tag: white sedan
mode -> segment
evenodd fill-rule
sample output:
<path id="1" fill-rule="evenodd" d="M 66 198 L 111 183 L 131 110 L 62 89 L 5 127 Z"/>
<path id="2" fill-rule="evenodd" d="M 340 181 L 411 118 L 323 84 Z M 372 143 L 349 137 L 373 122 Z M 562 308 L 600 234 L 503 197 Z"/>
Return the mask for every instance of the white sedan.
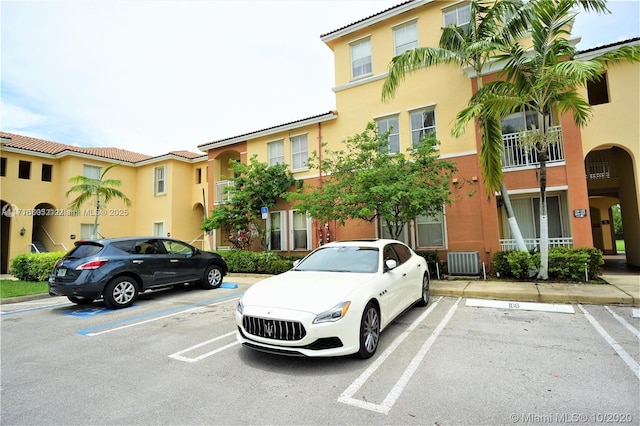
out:
<path id="1" fill-rule="evenodd" d="M 287 272 L 264 280 L 250 287 L 239 301 L 236 312 L 237 338 L 244 346 L 261 351 L 285 355 L 322 357 L 355 354 L 362 358 L 370 358 L 378 347 L 380 334 L 393 320 L 413 305 L 424 306 L 428 305 L 430 276 L 426 260 L 400 241 L 379 239 L 329 243 L 317 248 Z"/>

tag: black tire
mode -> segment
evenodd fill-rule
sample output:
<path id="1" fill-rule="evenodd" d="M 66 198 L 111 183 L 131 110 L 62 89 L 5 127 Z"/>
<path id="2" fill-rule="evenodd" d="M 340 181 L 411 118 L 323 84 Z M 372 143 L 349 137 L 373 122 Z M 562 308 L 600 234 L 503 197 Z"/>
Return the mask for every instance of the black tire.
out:
<path id="1" fill-rule="evenodd" d="M 429 301 L 429 294 L 430 278 L 429 273 L 425 273 L 423 277 L 422 284 L 421 297 L 417 303 L 418 306 L 423 307 L 427 306 L 427 305 Z"/>
<path id="2" fill-rule="evenodd" d="M 67 296 L 68 300 L 78 305 L 86 305 L 90 304 L 94 302 L 94 299 L 88 298 L 81 298 L 73 296 Z"/>
<path id="3" fill-rule="evenodd" d="M 361 320 L 359 334 L 360 348 L 356 355 L 358 357 L 364 359 L 370 358 L 376 351 L 378 346 L 380 335 L 380 314 L 378 309 L 373 302 L 369 302 L 366 306 Z"/>
<path id="4" fill-rule="evenodd" d="M 214 289 L 220 287 L 222 283 L 223 279 L 223 274 L 222 270 L 219 266 L 215 265 L 210 265 L 206 270 L 202 282 L 202 286 L 207 289 Z"/>
<path id="5" fill-rule="evenodd" d="M 128 276 L 122 276 L 112 279 L 107 285 L 104 290 L 104 302 L 106 306 L 112 309 L 119 309 L 128 307 L 132 305 L 136 299 L 138 294 L 138 289 L 137 282 L 132 278 Z"/>

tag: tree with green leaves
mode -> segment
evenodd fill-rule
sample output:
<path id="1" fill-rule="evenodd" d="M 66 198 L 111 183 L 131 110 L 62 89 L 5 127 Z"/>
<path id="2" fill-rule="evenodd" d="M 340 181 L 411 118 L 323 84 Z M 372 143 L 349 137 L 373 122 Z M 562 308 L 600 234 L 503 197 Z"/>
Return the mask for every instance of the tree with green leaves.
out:
<path id="1" fill-rule="evenodd" d="M 251 246 L 256 232 L 261 235 L 263 244 L 265 229 L 262 225 L 261 212 L 262 207 L 272 208 L 295 182 L 295 181 L 286 164 L 277 164 L 272 166 L 258 161 L 255 154 L 247 164 L 231 160 L 232 169 L 235 177 L 229 179 L 232 183 L 227 189 L 229 197 L 229 201 L 222 203 L 216 208 L 212 210 L 210 215 L 203 222 L 201 229 L 208 231 L 215 229 L 224 229 L 230 232 L 229 238 L 236 248 L 248 250 Z"/>
<path id="2" fill-rule="evenodd" d="M 462 68 L 470 68 L 474 70 L 479 88 L 483 85 L 482 77 L 485 71 L 485 66 L 491 62 L 493 53 L 499 49 L 512 37 L 521 35 L 526 31 L 527 15 L 514 13 L 522 6 L 519 0 L 472 0 L 470 4 L 470 21 L 468 26 L 460 27 L 453 24 L 443 28 L 438 47 L 419 47 L 405 52 L 393 58 L 389 66 L 388 75 L 383 85 L 382 92 L 383 101 L 391 99 L 406 76 L 421 69 L 446 64 L 456 64 Z M 504 202 L 509 225 L 518 250 L 527 251 L 526 246 L 512 209 L 508 192 L 503 180 L 502 161 L 503 142 L 500 127 L 500 118 L 485 111 L 476 111 L 476 123 L 481 135 L 481 149 L 479 157 L 485 186 L 489 194 L 499 189 Z M 451 133 L 457 137 L 463 135 L 464 129 L 454 128 Z"/>
<path id="3" fill-rule="evenodd" d="M 454 201 L 449 188 L 450 178 L 456 169 L 453 163 L 438 159 L 437 142 L 433 134 L 426 138 L 416 147 L 409 150 L 407 155 L 390 152 L 388 148 L 388 134 L 379 135 L 375 123 L 369 123 L 364 131 L 346 139 L 342 150 L 333 151 L 325 149 L 320 156 L 317 152 L 312 153 L 309 160 L 310 166 L 319 169 L 324 180 L 318 185 L 305 187 L 298 191 L 287 194 L 287 199 L 296 203 L 296 208 L 309 213 L 311 217 L 324 221 L 336 221 L 343 226 L 347 220 L 357 219 L 372 222 L 377 218 L 385 223 L 392 238 L 399 238 L 407 222 L 421 215 L 433 216 L 441 213 L 443 205 Z"/>
<path id="4" fill-rule="evenodd" d="M 65 193 L 66 197 L 73 193 L 80 193 L 70 204 L 69 209 L 77 211 L 87 202 L 95 202 L 95 218 L 91 238 L 97 238 L 98 234 L 98 220 L 101 210 L 105 208 L 107 203 L 114 199 L 119 199 L 123 201 L 126 206 L 131 206 L 132 202 L 125 194 L 118 189 L 121 185 L 121 180 L 111 179 L 106 179 L 104 175 L 119 164 L 111 164 L 103 171 L 98 179 L 86 177 L 81 175 L 70 178 L 69 182 L 75 184 Z"/>
<path id="5" fill-rule="evenodd" d="M 638 62 L 640 58 L 639 46 L 623 46 L 606 52 L 590 60 L 574 60 L 577 52 L 573 44 L 569 42 L 570 28 L 581 8 L 586 11 L 607 12 L 606 0 L 533 0 L 524 4 L 517 12 L 528 24 L 532 46 L 520 37 L 508 39 L 509 43 L 492 57 L 503 67 L 499 73 L 500 80 L 486 84 L 474 94 L 467 108 L 459 113 L 456 119 L 455 130 L 460 131 L 477 116 L 503 117 L 518 111 L 530 111 L 536 118 L 521 136 L 523 142 L 536 151 L 539 162 L 540 206 L 540 247 L 541 263 L 537 278 L 544 280 L 548 279 L 548 253 L 549 245 L 546 194 L 546 163 L 549 145 L 558 142 L 557 133 L 551 131 L 554 114 L 572 114 L 575 124 L 580 127 L 586 125 L 592 115 L 592 107 L 578 92 L 579 88 L 586 86 L 587 82 L 600 80 L 609 64 L 625 61 Z"/>

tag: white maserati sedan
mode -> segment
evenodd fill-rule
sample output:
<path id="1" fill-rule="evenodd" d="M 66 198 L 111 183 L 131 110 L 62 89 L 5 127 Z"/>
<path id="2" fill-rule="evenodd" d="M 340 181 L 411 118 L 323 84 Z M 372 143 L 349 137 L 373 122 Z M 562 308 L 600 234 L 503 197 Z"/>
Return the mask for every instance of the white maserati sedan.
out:
<path id="1" fill-rule="evenodd" d="M 236 312 L 237 338 L 244 346 L 260 351 L 291 356 L 327 357 L 354 354 L 362 358 L 370 358 L 377 349 L 381 332 L 397 317 L 415 304 L 422 306 L 428 305 L 430 276 L 426 261 L 402 242 L 387 239 L 330 242 L 314 250 L 287 272 L 256 283 L 246 291 L 238 303 Z"/>

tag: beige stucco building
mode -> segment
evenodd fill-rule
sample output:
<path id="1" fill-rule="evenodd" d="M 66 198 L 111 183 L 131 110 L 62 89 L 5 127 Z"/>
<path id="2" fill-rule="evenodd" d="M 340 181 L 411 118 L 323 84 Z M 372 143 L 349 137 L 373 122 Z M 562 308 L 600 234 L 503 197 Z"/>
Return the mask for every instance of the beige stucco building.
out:
<path id="1" fill-rule="evenodd" d="M 433 67 L 408 75 L 391 102 L 381 102 L 381 90 L 391 58 L 409 48 L 438 44 L 441 28 L 447 24 L 465 25 L 467 3 L 458 1 L 410 1 L 319 36 L 334 55 L 335 83 L 331 89 L 336 96 L 336 110 L 237 135 L 199 145 L 204 154 L 177 152 L 154 158 L 122 150 L 78 148 L 55 143 L 56 149 L 31 146 L 37 142 L 17 135 L 3 134 L 2 209 L 67 208 L 68 178 L 116 162 L 122 165 L 109 172 L 109 177 L 123 180 L 122 190 L 134 201 L 126 216 L 102 216 L 99 229 L 103 236 L 138 234 L 169 235 L 215 249 L 230 248 L 224 232 L 218 230 L 206 236 L 198 229 L 204 214 L 226 200 L 224 188 L 230 184 L 229 159 L 245 162 L 255 154 L 262 163 L 287 163 L 296 179 L 315 183 L 322 177 L 306 163 L 310 153 L 327 144 L 328 149 L 339 149 L 343 140 L 363 130 L 368 122 L 375 122 L 382 132 L 391 129 L 390 149 L 403 152 L 427 132 L 435 132 L 440 142 L 440 157 L 456 162 L 458 171 L 451 183 L 452 192 L 461 197 L 435 217 L 419 217 L 408 224 L 402 239 L 415 249 L 436 250 L 445 259 L 448 252 L 474 252 L 488 267 L 495 252 L 514 247 L 499 194 L 486 194 L 478 162 L 480 142 L 472 127 L 460 138 L 451 137 L 450 126 L 457 112 L 465 107 L 474 87 L 474 76 L 454 65 Z M 623 63 L 611 67 L 599 85 L 591 85 L 583 93 L 593 106 L 593 118 L 585 128 L 577 128 L 570 117 L 556 115 L 554 125 L 559 138 L 550 151 L 548 166 L 549 237 L 552 246 L 597 247 L 607 253 L 616 253 L 611 206 L 621 205 L 627 263 L 640 267 L 640 183 L 638 175 L 640 140 L 640 65 Z M 267 215 L 269 250 L 288 252 L 310 250 L 327 240 L 386 236 L 384 225 L 377 222 L 321 223 L 281 200 Z M 532 248 L 538 244 L 538 161 L 518 145 L 518 133 L 526 118 L 524 113 L 503 118 L 505 180 L 527 245 Z M 2 218 L 3 271 L 9 258 L 30 249 L 32 243 L 41 242 L 49 251 L 72 245 L 72 235 L 80 239 L 91 217 L 25 216 L 21 214 Z M 624 44 L 640 45 L 638 38 L 579 52 L 582 59 Z M 20 161 L 31 161 L 31 178 L 20 178 Z M 45 165 L 52 166 L 50 182 L 39 179 L 45 172 Z M 124 206 L 116 202 L 108 207 L 116 212 Z M 473 197 L 463 197 L 471 187 L 477 191 Z M 165 191 L 158 191 L 161 179 Z"/>

